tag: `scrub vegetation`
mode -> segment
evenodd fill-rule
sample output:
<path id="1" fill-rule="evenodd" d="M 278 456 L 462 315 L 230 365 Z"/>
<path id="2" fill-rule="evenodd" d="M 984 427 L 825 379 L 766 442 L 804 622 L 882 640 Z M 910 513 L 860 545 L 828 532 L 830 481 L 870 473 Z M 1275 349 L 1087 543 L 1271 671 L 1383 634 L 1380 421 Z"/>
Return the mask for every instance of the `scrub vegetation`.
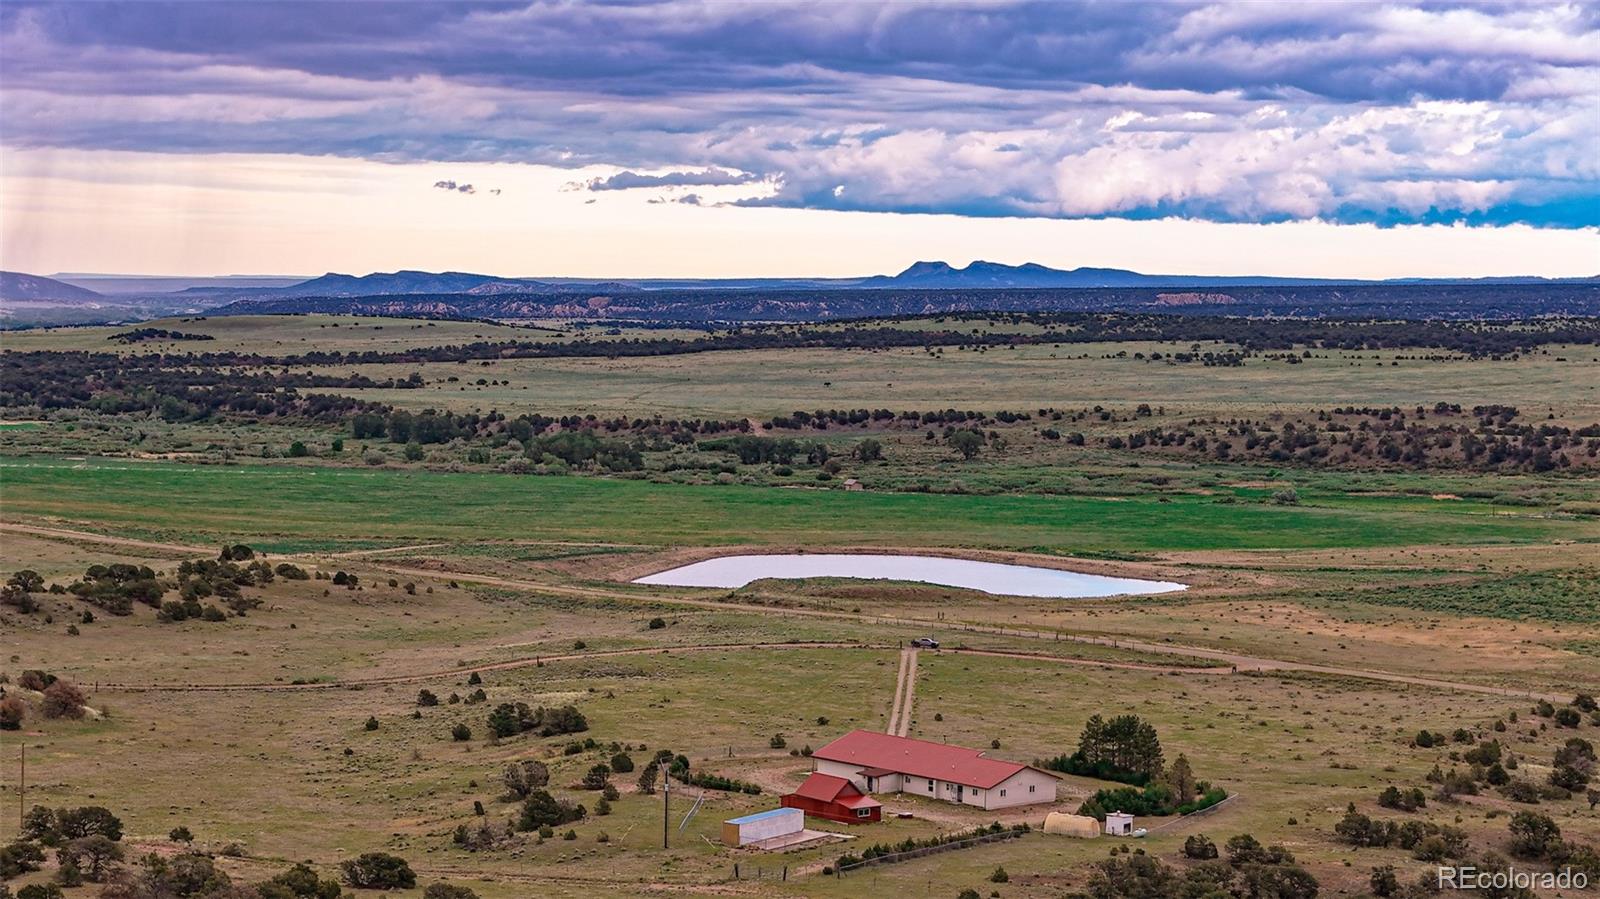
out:
<path id="1" fill-rule="evenodd" d="M 329 897 L 378 890 L 430 899 L 727 894 L 759 896 L 965 895 L 1417 896 L 1438 863 L 1594 866 L 1600 719 L 1597 469 L 1600 372 L 1588 321 L 1429 325 L 1399 343 L 1388 324 L 999 314 L 737 329 L 539 321 L 535 327 L 331 316 L 207 318 L 8 334 L 0 351 L 0 626 L 10 639 L 0 666 L 0 763 L 26 742 L 29 785 L 0 802 L 0 873 L 13 896 Z M 859 838 L 768 854 L 720 846 L 722 820 L 771 808 L 809 773 L 811 752 L 851 729 L 887 727 L 908 639 L 938 639 L 915 654 L 907 733 L 1054 770 L 1056 802 L 990 812 L 890 794 L 881 823 L 806 825 Z M 911 551 L 1182 582 L 1182 593 L 1089 600 L 1026 599 L 909 582 L 760 580 L 738 590 L 648 587 L 632 579 L 728 549 Z M 1042 832 L 1045 812 L 1134 812 L 1147 837 L 1078 840 Z M 668 849 L 662 849 L 663 776 L 670 779 Z"/>

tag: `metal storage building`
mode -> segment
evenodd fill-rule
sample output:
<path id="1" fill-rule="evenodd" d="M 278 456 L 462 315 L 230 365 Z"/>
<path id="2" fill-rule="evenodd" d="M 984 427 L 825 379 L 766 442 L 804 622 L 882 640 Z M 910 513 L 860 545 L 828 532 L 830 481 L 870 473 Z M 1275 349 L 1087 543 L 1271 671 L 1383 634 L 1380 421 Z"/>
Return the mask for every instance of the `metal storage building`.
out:
<path id="1" fill-rule="evenodd" d="M 722 840 L 728 846 L 739 847 L 800 833 L 804 828 L 804 813 L 798 808 L 779 808 L 723 821 Z"/>

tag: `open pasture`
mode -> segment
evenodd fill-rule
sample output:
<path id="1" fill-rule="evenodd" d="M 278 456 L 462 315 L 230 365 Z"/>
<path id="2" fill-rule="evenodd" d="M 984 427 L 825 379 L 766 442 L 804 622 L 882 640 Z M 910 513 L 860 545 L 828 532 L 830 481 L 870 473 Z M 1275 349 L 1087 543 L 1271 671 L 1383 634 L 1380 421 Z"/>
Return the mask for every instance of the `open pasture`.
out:
<path id="1" fill-rule="evenodd" d="M 1477 513 L 1423 497 L 1383 497 L 1360 509 L 1215 502 L 1213 497 L 962 496 L 720 486 L 704 489 L 634 480 L 258 465 L 226 467 L 144 462 L 28 458 L 3 460 L 7 514 L 179 536 L 213 534 L 245 540 L 276 537 L 409 540 L 538 539 L 697 545 L 777 543 L 827 545 L 912 545 L 1042 549 L 1055 552 L 1354 547 L 1402 544 L 1450 544 L 1590 540 L 1600 534 L 1600 521 L 1552 518 L 1509 510 Z"/>
<path id="2" fill-rule="evenodd" d="M 1238 368 L 1150 361 L 1147 356 L 1188 351 L 1191 345 L 1129 342 L 1024 346 L 983 350 L 893 350 L 803 349 L 732 351 L 660 357 L 507 359 L 469 363 L 395 363 L 325 368 L 330 375 L 358 371 L 380 381 L 420 372 L 428 384 L 416 390 L 356 389 L 342 392 L 411 409 L 628 415 L 656 413 L 671 417 L 768 417 L 803 410 L 842 408 L 1029 410 L 1160 404 L 1176 415 L 1215 414 L 1223 417 L 1346 405 L 1385 406 L 1510 404 L 1585 426 L 1600 420 L 1600 363 L 1591 347 L 1551 347 L 1514 360 L 1471 360 L 1443 351 L 1314 351 L 1298 365 L 1254 357 Z M 480 378 L 500 383 L 477 386 Z"/>

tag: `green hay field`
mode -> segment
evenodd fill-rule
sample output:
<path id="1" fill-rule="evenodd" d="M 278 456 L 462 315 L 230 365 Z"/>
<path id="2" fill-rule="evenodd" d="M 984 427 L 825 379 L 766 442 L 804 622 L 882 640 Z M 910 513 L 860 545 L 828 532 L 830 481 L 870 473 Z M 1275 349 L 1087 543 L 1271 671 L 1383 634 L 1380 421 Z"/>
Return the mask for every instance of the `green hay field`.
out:
<path id="1" fill-rule="evenodd" d="M 1419 544 L 1467 544 L 1600 537 L 1600 522 L 1465 509 L 1414 497 L 1374 498 L 1353 508 L 1215 502 L 1207 496 L 1101 498 L 1045 496 L 961 496 L 722 486 L 697 488 L 632 480 L 266 466 L 214 467 L 161 463 L 12 459 L 0 463 L 7 514 L 190 537 L 445 539 L 550 539 L 694 545 L 775 543 L 1037 548 L 1058 552 L 1350 547 Z"/>

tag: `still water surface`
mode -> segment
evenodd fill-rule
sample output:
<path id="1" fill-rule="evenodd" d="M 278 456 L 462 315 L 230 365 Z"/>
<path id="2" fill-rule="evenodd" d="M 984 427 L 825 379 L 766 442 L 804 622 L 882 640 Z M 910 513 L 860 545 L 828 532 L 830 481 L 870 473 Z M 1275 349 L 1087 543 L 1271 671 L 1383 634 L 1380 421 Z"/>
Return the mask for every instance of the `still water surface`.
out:
<path id="1" fill-rule="evenodd" d="M 929 556 L 849 554 L 769 554 L 718 557 L 639 578 L 634 583 L 672 586 L 737 588 L 765 578 L 794 579 L 831 577 L 912 581 L 977 590 L 994 594 L 1054 598 L 1083 598 L 1164 593 L 1186 589 L 1184 584 L 1095 575 L 1038 567 Z"/>

